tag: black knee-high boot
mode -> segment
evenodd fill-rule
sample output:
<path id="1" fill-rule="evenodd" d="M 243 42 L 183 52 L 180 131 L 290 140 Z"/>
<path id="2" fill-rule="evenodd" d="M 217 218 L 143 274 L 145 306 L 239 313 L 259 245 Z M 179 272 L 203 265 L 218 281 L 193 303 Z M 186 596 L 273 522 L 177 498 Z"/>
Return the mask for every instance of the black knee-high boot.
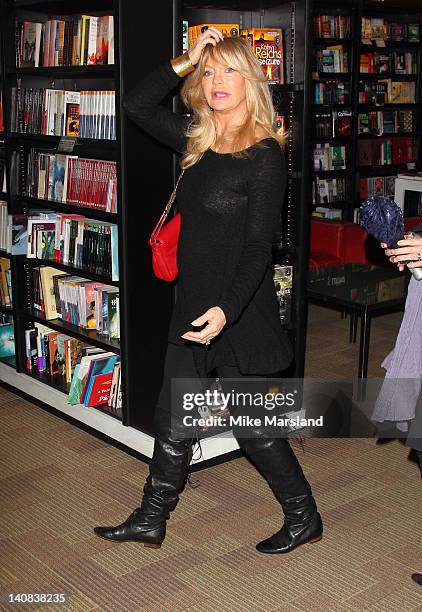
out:
<path id="1" fill-rule="evenodd" d="M 150 470 L 143 488 L 143 498 L 141 503 L 123 523 L 114 527 L 95 527 L 94 530 L 96 534 L 106 539 L 120 541 L 126 541 L 135 540 L 144 543 L 144 546 L 159 548 L 164 540 L 166 532 L 166 522 L 175 508 L 179 499 L 179 494 L 183 488 L 186 480 L 188 467 L 192 454 L 192 441 L 188 439 L 176 440 L 167 435 L 165 438 L 155 437 L 153 456 L 150 463 L 149 470 Z"/>
<path id="2" fill-rule="evenodd" d="M 284 525 L 277 533 L 255 545 L 258 551 L 264 553 L 285 553 L 289 552 L 301 544 L 318 541 L 322 538 L 323 528 L 321 517 L 317 510 L 316 503 L 312 495 L 311 488 L 303 473 L 302 469 L 287 439 L 283 438 L 267 438 L 259 436 L 249 439 L 237 438 L 241 447 L 266 479 L 282 507 L 284 514 Z"/>

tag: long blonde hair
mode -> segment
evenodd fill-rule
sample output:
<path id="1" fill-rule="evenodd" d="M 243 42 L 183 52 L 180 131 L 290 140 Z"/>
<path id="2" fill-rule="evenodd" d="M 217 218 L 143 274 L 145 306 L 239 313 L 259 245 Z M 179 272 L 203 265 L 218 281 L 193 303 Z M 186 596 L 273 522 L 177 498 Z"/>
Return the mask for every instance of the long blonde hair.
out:
<path id="1" fill-rule="evenodd" d="M 185 78 L 180 92 L 181 98 L 186 107 L 192 112 L 192 118 L 187 131 L 187 144 L 186 151 L 180 161 L 181 167 L 185 169 L 197 163 L 205 152 L 214 145 L 219 145 L 213 111 L 209 106 L 203 93 L 201 83 L 205 65 L 209 58 L 221 63 L 232 67 L 245 77 L 247 115 L 247 119 L 234 133 L 233 142 L 234 156 L 239 157 L 247 156 L 246 148 L 255 144 L 255 132 L 258 125 L 263 127 L 270 136 L 281 142 L 285 141 L 285 136 L 278 134 L 274 128 L 274 107 L 270 89 L 259 61 L 256 57 L 250 44 L 243 37 L 226 37 L 215 45 L 209 44 L 204 48 L 200 59 L 194 70 Z"/>

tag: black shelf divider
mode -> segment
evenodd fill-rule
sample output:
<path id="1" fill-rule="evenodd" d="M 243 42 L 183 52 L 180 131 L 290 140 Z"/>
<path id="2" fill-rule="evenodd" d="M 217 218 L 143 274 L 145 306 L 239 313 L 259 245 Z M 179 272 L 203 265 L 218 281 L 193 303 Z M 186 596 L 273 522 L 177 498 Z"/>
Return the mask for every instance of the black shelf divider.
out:
<path id="1" fill-rule="evenodd" d="M 27 196 L 12 196 L 12 203 L 15 205 L 24 205 L 29 208 L 50 209 L 60 212 L 72 214 L 82 214 L 89 218 L 115 223 L 118 221 L 118 214 L 104 211 L 86 206 L 80 206 L 76 204 L 70 204 L 44 199 L 35 198 Z"/>
<path id="2" fill-rule="evenodd" d="M 44 265 L 56 268 L 65 272 L 69 272 L 70 274 L 79 275 L 85 277 L 89 280 L 97 281 L 103 283 L 113 286 L 119 286 L 120 282 L 119 280 L 112 280 L 111 277 L 105 274 L 101 274 L 81 268 L 52 260 L 39 258 L 28 258 L 25 260 L 28 265 Z"/>
<path id="3" fill-rule="evenodd" d="M 115 64 L 107 64 L 107 65 L 59 66 L 54 66 L 22 68 L 18 68 L 7 73 L 7 77 L 14 76 L 18 76 L 22 77 L 27 76 L 33 76 L 57 78 L 70 79 L 107 77 L 114 78 L 116 70 Z"/>
<path id="4" fill-rule="evenodd" d="M 47 320 L 42 314 L 33 309 L 24 312 L 24 318 L 28 321 L 36 321 L 41 323 L 52 329 L 76 338 L 103 349 L 107 351 L 112 351 L 117 354 L 120 354 L 120 342 L 116 339 L 108 339 L 105 337 L 98 334 L 95 330 L 83 329 L 60 319 Z"/>

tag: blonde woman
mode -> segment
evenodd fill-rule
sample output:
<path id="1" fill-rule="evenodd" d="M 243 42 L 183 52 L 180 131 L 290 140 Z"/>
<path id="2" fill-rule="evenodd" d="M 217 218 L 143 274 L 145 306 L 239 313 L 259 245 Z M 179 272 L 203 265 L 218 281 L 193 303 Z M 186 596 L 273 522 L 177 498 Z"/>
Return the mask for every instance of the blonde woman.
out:
<path id="1" fill-rule="evenodd" d="M 279 222 L 286 181 L 286 169 L 280 136 L 274 132 L 272 96 L 260 65 L 248 43 L 240 38 L 225 38 L 219 29 L 210 26 L 186 53 L 161 64 L 138 84 L 124 101 L 125 111 L 142 129 L 181 155 L 180 166 L 185 171 L 176 191 L 181 220 L 178 253 L 177 299 L 170 324 L 162 387 L 155 411 L 155 444 L 141 503 L 123 523 L 114 527 L 96 527 L 95 532 L 103 538 L 119 541 L 135 540 L 151 547 L 160 547 L 165 537 L 167 520 L 176 505 L 185 482 L 192 451 L 192 438 L 175 434 L 172 426 L 171 379 L 186 378 L 199 380 L 189 391 L 201 391 L 200 381 L 214 368 L 219 377 L 232 378 L 272 374 L 285 370 L 292 360 L 292 348 L 281 326 L 271 267 L 272 242 Z M 255 546 L 262 553 L 287 553 L 302 544 L 321 539 L 323 527 L 310 486 L 287 440 L 282 437 L 269 437 L 258 427 L 244 436 L 236 436 L 239 444 L 268 482 L 284 512 L 284 524 L 280 531 Z M 184 79 L 181 90 L 182 100 L 192 112 L 191 120 L 172 112 L 160 103 Z"/>

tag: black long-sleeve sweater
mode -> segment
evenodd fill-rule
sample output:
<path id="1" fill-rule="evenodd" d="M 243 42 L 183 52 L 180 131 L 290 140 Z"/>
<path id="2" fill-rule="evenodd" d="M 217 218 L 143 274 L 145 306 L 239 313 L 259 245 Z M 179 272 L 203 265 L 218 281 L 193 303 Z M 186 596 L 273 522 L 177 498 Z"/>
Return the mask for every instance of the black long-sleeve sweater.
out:
<path id="1" fill-rule="evenodd" d="M 217 153 L 209 149 L 196 164 L 186 169 L 177 189 L 177 204 L 182 218 L 178 246 L 177 261 L 179 270 L 177 298 L 170 324 L 168 340 L 177 344 L 188 344 L 192 347 L 199 375 L 207 377 L 206 364 L 211 352 L 214 365 L 234 358 L 239 369 L 244 374 L 270 374 L 285 369 L 292 360 L 292 350 L 286 333 L 281 326 L 271 267 L 272 241 L 279 221 L 286 182 L 286 168 L 283 151 L 274 138 L 266 138 L 247 149 L 248 158 L 235 158 L 229 153 Z M 189 119 L 168 109 L 161 102 L 182 80 L 173 69 L 168 59 L 145 77 L 123 98 L 123 106 L 129 117 L 148 133 L 181 155 L 186 149 L 186 130 Z M 185 340 L 180 335 L 195 328 L 190 323 L 214 306 L 220 306 L 226 315 L 226 325 L 208 346 Z"/>

